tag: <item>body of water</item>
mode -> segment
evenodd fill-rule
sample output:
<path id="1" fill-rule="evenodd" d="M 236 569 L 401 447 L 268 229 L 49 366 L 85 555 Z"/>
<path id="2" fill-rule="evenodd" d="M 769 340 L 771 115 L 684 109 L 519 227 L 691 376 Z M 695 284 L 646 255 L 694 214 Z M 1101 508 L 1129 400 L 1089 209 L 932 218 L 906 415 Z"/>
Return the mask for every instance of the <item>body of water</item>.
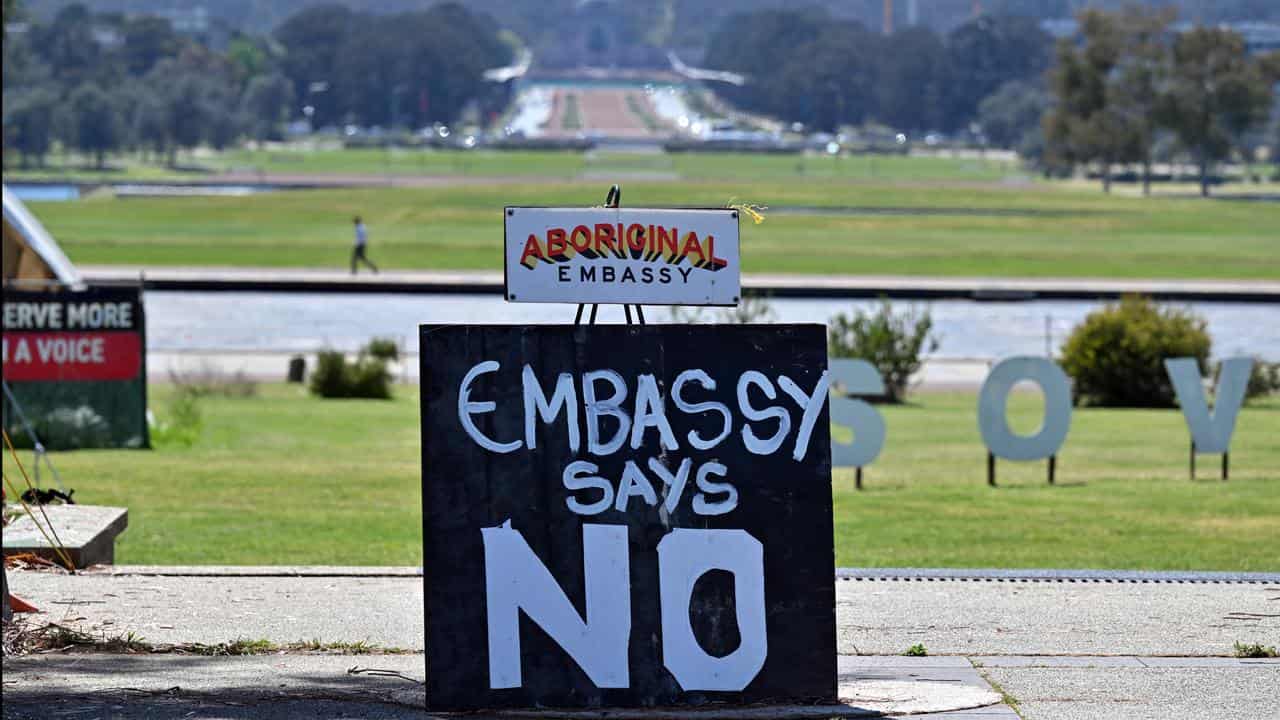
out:
<path id="1" fill-rule="evenodd" d="M 240 197 L 274 191 L 279 188 L 266 185 L 222 184 L 197 184 L 120 183 L 109 185 L 117 197 Z M 19 184 L 5 184 L 23 202 L 51 202 L 80 200 L 81 194 L 79 186 L 72 184 Z"/>
<path id="2" fill-rule="evenodd" d="M 42 202 L 79 200 L 80 194 L 78 186 L 70 184 L 33 185 L 15 184 L 6 183 L 6 187 L 20 200 L 24 202 L 35 201 Z"/>
<path id="3" fill-rule="evenodd" d="M 324 348 L 355 350 L 373 337 L 394 337 L 409 353 L 417 353 L 417 325 L 425 323 L 494 323 L 539 324 L 573 323 L 574 305 L 506 303 L 500 296 L 288 293 L 225 293 L 149 291 L 145 296 L 149 349 L 163 351 L 219 350 L 231 351 L 311 352 Z M 986 302 L 949 300 L 926 303 L 894 302 L 895 309 L 931 309 L 940 344 L 935 357 L 992 359 L 1015 355 L 1045 355 L 1050 348 L 1055 353 L 1072 328 L 1103 303 L 1076 301 Z M 1259 303 L 1202 303 L 1189 306 L 1207 320 L 1215 356 L 1254 355 L 1280 363 L 1280 305 Z M 775 321 L 826 323 L 836 314 L 875 309 L 876 301 L 814 299 L 778 299 L 770 302 Z M 651 323 L 673 323 L 669 308 L 646 306 L 646 320 Z M 624 314 L 619 306 L 601 306 L 598 322 L 622 323 Z M 700 313 L 705 320 L 715 320 L 724 310 L 708 308 Z"/>

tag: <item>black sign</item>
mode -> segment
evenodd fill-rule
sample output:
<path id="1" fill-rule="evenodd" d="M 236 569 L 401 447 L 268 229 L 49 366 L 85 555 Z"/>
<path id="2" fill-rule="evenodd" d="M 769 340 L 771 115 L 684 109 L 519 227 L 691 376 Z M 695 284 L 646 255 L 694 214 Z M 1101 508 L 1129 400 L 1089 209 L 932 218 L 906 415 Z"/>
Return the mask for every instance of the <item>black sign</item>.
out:
<path id="1" fill-rule="evenodd" d="M 825 332 L 821 325 L 651 326 L 422 326 L 421 331 L 423 498 L 428 707 L 439 710 L 547 706 L 573 707 L 650 706 L 716 701 L 833 700 L 836 694 L 833 547 Z"/>
<path id="2" fill-rule="evenodd" d="M 3 374 L 19 406 L 14 408 L 6 395 L 3 421 L 11 437 L 28 439 L 21 421 L 24 416 L 45 446 L 56 449 L 91 447 L 142 447 L 148 444 L 146 420 L 145 323 L 140 288 L 92 288 L 84 291 L 28 292 L 5 289 L 3 304 Z"/>

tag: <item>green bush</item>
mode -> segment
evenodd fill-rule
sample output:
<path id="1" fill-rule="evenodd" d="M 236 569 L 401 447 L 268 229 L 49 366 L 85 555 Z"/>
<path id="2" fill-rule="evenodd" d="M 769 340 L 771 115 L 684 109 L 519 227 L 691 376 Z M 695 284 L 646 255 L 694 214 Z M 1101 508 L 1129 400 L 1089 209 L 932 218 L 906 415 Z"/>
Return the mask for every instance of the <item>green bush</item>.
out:
<path id="1" fill-rule="evenodd" d="M 383 360 L 375 357 L 366 357 L 360 359 L 355 363 L 349 366 L 350 388 L 350 397 L 381 399 L 391 399 L 391 377 Z"/>
<path id="2" fill-rule="evenodd" d="M 311 393 L 320 397 L 333 398 L 347 397 L 348 380 L 347 375 L 347 365 L 345 357 L 341 352 L 331 351 L 327 351 L 318 353 L 315 371 L 311 373 L 309 385 Z"/>
<path id="3" fill-rule="evenodd" d="M 888 299 L 882 299 L 880 306 L 875 312 L 858 311 L 851 318 L 841 314 L 832 318 L 828 330 L 830 355 L 835 358 L 858 358 L 868 361 L 878 369 L 886 385 L 885 401 L 899 403 L 905 399 L 911 378 L 922 366 L 922 355 L 936 351 L 939 339 L 933 334 L 931 313 L 927 308 L 919 314 L 914 307 L 903 313 L 896 313 Z"/>
<path id="4" fill-rule="evenodd" d="M 1246 401 L 1256 399 L 1265 398 L 1280 391 L 1280 363 L 1268 363 L 1255 356 L 1245 394 Z M 1214 378 L 1216 383 L 1221 371 L 1221 363 L 1217 363 L 1214 369 Z"/>
<path id="5" fill-rule="evenodd" d="M 1176 397 L 1164 366 L 1164 359 L 1190 356 L 1198 361 L 1202 375 L 1208 368 L 1211 342 L 1204 319 L 1187 310 L 1159 306 L 1147 297 L 1129 296 L 1088 315 L 1072 332 L 1062 347 L 1061 367 L 1073 379 L 1073 393 L 1077 403 L 1113 407 L 1176 407 Z"/>
<path id="6" fill-rule="evenodd" d="M 348 363 L 342 352 L 328 351 L 318 353 L 316 368 L 310 377 L 310 391 L 315 395 L 326 398 L 362 398 L 391 399 L 391 377 L 384 360 L 362 354 L 354 363 Z"/>
<path id="7" fill-rule="evenodd" d="M 362 353 L 371 357 L 387 361 L 395 361 L 399 359 L 399 348 L 397 344 L 393 339 L 387 338 L 374 338 L 363 348 Z"/>
<path id="8" fill-rule="evenodd" d="M 198 401 L 200 394 L 192 391 L 183 386 L 178 386 L 167 405 L 165 415 L 153 423 L 150 429 L 151 442 L 156 448 L 171 446 L 188 448 L 194 445 L 200 436 L 203 420 Z"/>

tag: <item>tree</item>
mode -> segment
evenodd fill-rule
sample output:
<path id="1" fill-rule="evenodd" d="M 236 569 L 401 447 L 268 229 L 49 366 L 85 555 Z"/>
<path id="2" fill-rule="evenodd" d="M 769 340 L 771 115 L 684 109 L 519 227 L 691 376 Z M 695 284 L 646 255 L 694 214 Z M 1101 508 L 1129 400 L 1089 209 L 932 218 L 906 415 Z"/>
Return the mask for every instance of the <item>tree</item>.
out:
<path id="1" fill-rule="evenodd" d="M 941 127 L 945 123 L 940 113 L 944 89 L 942 79 L 945 62 L 945 47 L 937 34 L 925 27 L 913 26 L 897 32 L 884 42 L 894 51 L 880 55 L 880 67 L 877 79 L 877 118 L 893 127 L 908 130 L 924 131 Z"/>
<path id="2" fill-rule="evenodd" d="M 1048 105 L 1048 96 L 1042 88 L 1025 81 L 1015 80 L 1007 82 L 980 103 L 977 117 L 985 135 L 997 146 L 1016 149 L 1025 144 L 1034 143 L 1032 136 L 1040 131 L 1041 118 Z"/>
<path id="3" fill-rule="evenodd" d="M 55 78 L 63 83 L 65 87 L 72 87 L 88 80 L 96 73 L 104 68 L 101 48 L 94 34 L 94 18 L 88 9 L 79 4 L 71 4 L 61 9 L 49 25 L 34 25 L 30 30 L 32 37 L 31 46 L 49 65 Z"/>
<path id="4" fill-rule="evenodd" d="M 1164 39 L 1176 13 L 1172 8 L 1154 9 L 1128 5 L 1119 16 L 1120 29 L 1124 50 L 1114 76 L 1108 83 L 1108 102 L 1125 126 L 1142 166 L 1143 195 L 1150 195 L 1152 152 L 1157 130 L 1157 112 L 1170 70 L 1169 50 Z"/>
<path id="5" fill-rule="evenodd" d="M 1070 39 L 1059 40 L 1055 64 L 1049 75 L 1055 103 L 1044 119 L 1045 135 L 1052 155 L 1069 163 L 1100 162 L 1104 192 L 1110 192 L 1112 165 L 1139 157 L 1139 130 L 1114 102 L 1114 83 L 1120 75 L 1118 71 L 1125 49 L 1125 39 L 1117 16 L 1097 10 L 1086 10 L 1079 17 L 1083 42 L 1078 46 Z"/>
<path id="6" fill-rule="evenodd" d="M 1280 84 L 1280 49 L 1259 57 L 1258 61 L 1261 72 L 1273 86 Z M 1277 166 L 1278 172 L 1277 177 L 1280 177 L 1280 112 L 1273 112 L 1272 123 L 1269 136 L 1271 161 Z"/>
<path id="7" fill-rule="evenodd" d="M 1172 53 L 1173 63 L 1169 89 L 1161 98 L 1159 114 L 1163 124 L 1175 132 L 1180 142 L 1191 154 L 1197 165 L 1202 197 L 1209 195 L 1209 172 L 1212 165 L 1226 158 L 1244 133 L 1265 119 L 1271 106 L 1272 87 L 1263 73 L 1261 63 L 1250 60 L 1246 53 L 1243 39 L 1238 33 L 1220 28 L 1196 27 L 1176 36 Z"/>
<path id="8" fill-rule="evenodd" d="M 290 17 L 275 30 L 274 36 L 284 49 L 281 66 L 284 73 L 294 85 L 295 98 L 315 109 L 311 120 L 319 126 L 340 121 L 342 113 L 334 87 L 338 68 L 345 63 L 340 62 L 339 55 L 350 32 L 367 24 L 372 18 L 365 16 L 358 22 L 353 12 L 341 5 L 331 4 L 308 8 Z M 367 82 L 376 80 L 377 75 L 364 78 Z"/>
<path id="9" fill-rule="evenodd" d="M 152 16 L 142 16 L 127 20 L 123 28 L 123 44 L 121 48 L 125 70 L 132 76 L 139 77 L 145 74 L 162 59 L 176 56 L 185 42 L 173 29 L 168 19 Z"/>
<path id="10" fill-rule="evenodd" d="M 171 143 L 168 120 L 168 110 L 166 99 L 160 94 L 144 87 L 136 96 L 130 121 L 132 135 L 138 147 L 145 153 L 148 148 L 153 151 L 158 159 L 169 151 Z"/>
<path id="11" fill-rule="evenodd" d="M 782 65 L 777 81 L 785 87 L 786 96 L 797 98 L 795 102 L 783 101 L 789 106 L 791 118 L 824 130 L 835 132 L 844 124 L 863 122 L 874 114 L 876 64 L 880 37 L 868 32 L 858 23 L 842 22 L 829 24 L 811 41 L 796 48 Z"/>
<path id="12" fill-rule="evenodd" d="M 103 170 L 105 153 L 117 149 L 123 142 L 124 129 L 120 114 L 111 97 L 94 84 L 85 84 L 76 88 L 68 98 L 72 115 L 71 124 L 74 145 L 83 152 L 94 154 L 96 169 Z"/>
<path id="13" fill-rule="evenodd" d="M 942 118 L 945 129 L 952 130 L 966 126 L 975 116 L 979 102 L 1010 80 L 1038 78 L 1049 64 L 1052 41 L 1030 17 L 984 15 L 957 28 L 947 36 L 943 83 L 946 89 Z"/>
<path id="14" fill-rule="evenodd" d="M 7 92 L 4 104 L 4 127 L 6 144 L 18 150 L 22 154 L 21 167 L 29 168 L 33 159 L 38 167 L 44 165 L 44 157 L 50 148 L 58 100 L 57 94 L 45 86 L 17 94 L 10 100 Z"/>
<path id="15" fill-rule="evenodd" d="M 250 80 L 241 101 L 241 111 L 251 137 L 260 141 L 279 137 L 280 124 L 288 120 L 294 100 L 292 85 L 285 76 L 279 73 L 273 73 L 269 75 L 260 75 Z"/>
<path id="16" fill-rule="evenodd" d="M 725 19 L 708 40 L 704 63 L 710 67 L 745 74 L 749 80 L 744 87 L 724 87 L 723 93 L 727 99 L 747 109 L 771 114 L 794 121 L 808 114 L 801 108 L 806 100 L 793 85 L 794 74 L 806 72 L 812 66 L 796 55 L 795 48 L 812 43 L 833 20 L 825 10 L 813 8 L 795 10 L 763 10 L 755 12 L 734 14 Z M 784 73 L 783 65 L 791 65 Z"/>

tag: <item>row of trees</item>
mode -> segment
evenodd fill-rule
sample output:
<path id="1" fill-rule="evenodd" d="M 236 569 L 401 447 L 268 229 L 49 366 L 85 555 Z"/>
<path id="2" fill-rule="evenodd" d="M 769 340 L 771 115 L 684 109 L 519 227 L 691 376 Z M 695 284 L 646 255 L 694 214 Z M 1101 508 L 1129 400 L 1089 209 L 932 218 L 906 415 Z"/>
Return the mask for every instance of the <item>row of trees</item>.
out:
<path id="1" fill-rule="evenodd" d="M 443 3 L 424 11 L 381 15 L 354 12 L 339 4 L 315 6 L 297 13 L 274 31 L 273 36 L 283 49 L 280 69 L 293 85 L 295 94 L 313 109 L 313 121 L 320 125 L 351 121 L 366 125 L 424 125 L 434 121 L 451 122 L 471 99 L 497 100 L 495 89 L 482 81 L 483 70 L 508 64 L 514 57 L 512 36 L 503 32 L 491 17 L 470 12 L 457 3 Z"/>
<path id="2" fill-rule="evenodd" d="M 3 117 L 5 146 L 20 152 L 23 165 L 40 164 L 55 140 L 94 157 L 100 168 L 109 152 L 131 148 L 175 163 L 178 150 L 204 144 L 220 149 L 243 138 L 262 140 L 280 137 L 286 121 L 307 117 L 319 125 L 342 123 L 416 125 L 453 121 L 468 102 L 487 93 L 482 70 L 509 61 L 512 52 L 491 20 L 473 15 L 457 4 L 443 4 L 424 11 L 391 16 L 360 15 L 339 6 L 321 6 L 303 11 L 282 25 L 273 36 L 236 36 L 223 48 L 212 48 L 175 31 L 166 19 L 93 13 L 80 4 L 65 7 L 47 24 L 33 22 L 5 38 L 3 58 Z M 6 19 L 14 12 L 6 1 Z"/>
<path id="3" fill-rule="evenodd" d="M 1274 104 L 1273 86 L 1280 81 L 1280 52 L 1255 58 L 1248 55 L 1241 35 L 1219 27 L 1195 27 L 1180 33 L 1170 33 L 1173 12 L 1133 7 L 1114 13 L 1092 10 L 1080 14 L 1080 38 L 1060 41 L 1049 79 L 1053 105 L 1043 118 L 1047 160 L 1052 163 L 1097 163 L 1102 169 L 1103 187 L 1109 191 L 1112 166 L 1136 162 L 1142 166 L 1144 192 L 1149 192 L 1153 151 L 1162 136 L 1170 137 L 1197 165 L 1202 194 L 1208 195 L 1211 166 L 1238 151 L 1250 158 L 1254 145 L 1267 141 L 1258 131 L 1266 126 Z M 1280 150 L 1279 122 L 1270 141 L 1273 151 Z"/>
<path id="4" fill-rule="evenodd" d="M 55 140 L 94 157 L 100 168 L 107 153 L 129 147 L 175 162 L 177 150 L 205 143 L 221 148 L 243 136 L 262 139 L 277 133 L 293 107 L 291 86 L 273 66 L 274 47 L 267 39 L 240 37 L 218 52 L 175 32 L 166 19 L 95 14 L 79 4 L 63 8 L 49 24 L 29 23 L 24 31 L 7 34 L 4 44 L 4 142 L 21 154 L 23 165 L 40 164 Z"/>
<path id="5" fill-rule="evenodd" d="M 842 125 L 875 121 L 908 131 L 940 130 L 950 132 L 967 128 L 977 113 L 980 102 L 1010 81 L 1037 82 L 1049 64 L 1054 44 L 1032 18 L 983 15 L 942 37 L 925 27 L 911 27 L 886 37 L 852 21 L 837 20 L 820 7 L 801 10 L 767 10 L 731 16 L 711 38 L 704 65 L 742 73 L 751 79 L 744 87 L 724 90 L 731 100 L 745 108 L 832 131 Z"/>

